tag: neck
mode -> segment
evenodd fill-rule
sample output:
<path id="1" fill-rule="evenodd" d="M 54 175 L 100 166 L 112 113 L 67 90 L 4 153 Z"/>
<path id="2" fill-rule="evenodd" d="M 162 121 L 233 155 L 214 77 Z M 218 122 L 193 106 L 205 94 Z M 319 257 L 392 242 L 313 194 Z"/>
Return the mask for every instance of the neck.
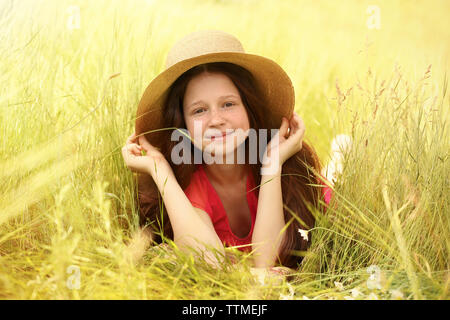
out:
<path id="1" fill-rule="evenodd" d="M 218 164 L 215 163 L 208 165 L 205 164 L 204 167 L 205 171 L 210 179 L 217 184 L 223 186 L 234 185 L 246 179 L 249 166 L 245 164 Z"/>

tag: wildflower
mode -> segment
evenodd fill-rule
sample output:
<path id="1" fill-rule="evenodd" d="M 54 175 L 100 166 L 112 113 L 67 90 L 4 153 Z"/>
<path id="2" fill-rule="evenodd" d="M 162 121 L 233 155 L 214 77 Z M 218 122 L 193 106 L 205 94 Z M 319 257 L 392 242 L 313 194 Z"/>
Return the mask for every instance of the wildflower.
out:
<path id="1" fill-rule="evenodd" d="M 280 300 L 293 300 L 293 296 L 289 295 L 280 294 Z"/>
<path id="2" fill-rule="evenodd" d="M 378 296 L 374 293 L 372 292 L 368 297 L 367 296 L 368 300 L 378 300 Z"/>
<path id="3" fill-rule="evenodd" d="M 354 288 L 350 290 L 351 294 L 352 297 L 355 298 L 356 298 L 360 295 L 362 295 L 362 294 L 359 290 L 358 288 Z"/>
<path id="4" fill-rule="evenodd" d="M 391 298 L 395 300 L 400 300 L 404 299 L 404 295 L 403 294 L 400 290 L 396 289 L 392 289 L 394 290 L 390 290 Z"/>
<path id="5" fill-rule="evenodd" d="M 265 281 L 267 273 L 267 271 L 263 268 L 251 268 L 250 271 L 252 275 L 256 277 L 258 281 L 261 285 L 265 285 Z"/>
<path id="6" fill-rule="evenodd" d="M 335 281 L 334 284 L 339 291 L 343 291 L 344 289 L 344 287 L 342 283 L 340 282 Z"/>
<path id="7" fill-rule="evenodd" d="M 290 293 L 288 295 L 280 294 L 280 299 L 283 300 L 292 300 L 295 292 L 292 286 L 290 285 L 292 284 L 287 283 L 288 288 Z"/>
<path id="8" fill-rule="evenodd" d="M 308 230 L 304 230 L 299 228 L 298 231 L 303 239 L 306 241 L 308 241 Z"/>
<path id="9" fill-rule="evenodd" d="M 331 149 L 331 158 L 327 165 L 323 168 L 322 173 L 327 179 L 329 181 L 333 183 L 337 180 L 338 176 L 342 174 L 343 170 L 344 160 L 346 152 L 347 154 L 351 150 L 352 146 L 352 139 L 349 135 L 341 134 L 335 137 L 332 142 Z"/>
<path id="10" fill-rule="evenodd" d="M 382 287 L 381 282 L 383 278 L 383 275 L 381 269 L 376 265 L 372 265 L 367 268 L 367 273 L 371 275 L 369 277 L 366 283 L 368 288 L 371 289 L 379 289 L 379 291 Z"/>

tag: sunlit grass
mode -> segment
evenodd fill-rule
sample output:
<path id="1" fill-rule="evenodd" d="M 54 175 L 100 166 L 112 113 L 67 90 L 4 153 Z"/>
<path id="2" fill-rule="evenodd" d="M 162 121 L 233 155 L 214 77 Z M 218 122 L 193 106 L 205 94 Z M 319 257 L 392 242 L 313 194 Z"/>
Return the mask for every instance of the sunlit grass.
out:
<path id="1" fill-rule="evenodd" d="M 377 1 L 380 11 L 380 29 L 367 28 L 369 1 L 137 1 L 119 1 L 3 1 L 0 5 L 0 216 L 0 297 L 6 299 L 334 299 L 448 299 L 450 282 L 449 255 L 450 242 L 449 199 L 449 118 L 448 67 L 450 30 L 446 17 L 450 4 L 446 1 Z M 262 282 L 251 273 L 250 258 L 232 249 L 240 258 L 237 264 L 226 262 L 221 270 L 214 269 L 201 260 L 167 247 L 157 247 L 146 250 L 141 260 L 136 262 L 127 245 L 138 226 L 135 176 L 125 168 L 120 149 L 134 129 L 135 112 L 141 95 L 152 78 L 162 71 L 166 53 L 175 41 L 189 32 L 205 28 L 220 29 L 236 35 L 248 52 L 266 56 L 278 62 L 289 74 L 296 89 L 296 109 L 307 126 L 306 140 L 314 146 L 324 164 L 329 160 L 331 139 L 341 132 L 352 137 L 353 145 L 346 157 L 343 172 L 334 186 L 335 196 L 325 216 L 317 214 L 317 224 L 310 234 L 313 243 L 301 266 L 289 279 L 267 278 Z M 73 266 L 81 272 L 78 284 Z"/>

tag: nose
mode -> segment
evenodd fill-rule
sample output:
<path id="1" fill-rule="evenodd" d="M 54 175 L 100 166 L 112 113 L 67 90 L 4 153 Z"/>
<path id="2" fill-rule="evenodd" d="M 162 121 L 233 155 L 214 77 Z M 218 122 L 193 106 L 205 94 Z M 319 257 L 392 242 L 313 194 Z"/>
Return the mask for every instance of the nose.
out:
<path id="1" fill-rule="evenodd" d="M 214 127 L 219 127 L 225 124 L 225 120 L 219 110 L 212 110 L 211 112 L 211 116 L 209 120 L 209 126 Z"/>

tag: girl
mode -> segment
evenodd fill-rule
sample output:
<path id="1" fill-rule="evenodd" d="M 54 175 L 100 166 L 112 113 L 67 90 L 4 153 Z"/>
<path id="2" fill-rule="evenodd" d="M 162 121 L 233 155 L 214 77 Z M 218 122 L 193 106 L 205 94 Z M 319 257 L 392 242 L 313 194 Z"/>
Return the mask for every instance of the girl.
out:
<path id="1" fill-rule="evenodd" d="M 302 261 L 298 253 L 307 249 L 311 239 L 298 232 L 312 228 L 314 224 L 312 208 L 321 209 L 321 201 L 326 190 L 320 183 L 321 179 L 315 174 L 321 171 L 318 159 L 312 147 L 303 141 L 305 126 L 294 110 L 294 91 L 289 78 L 279 65 L 266 58 L 245 53 L 240 42 L 234 37 L 221 31 L 200 31 L 183 38 L 169 52 L 166 63 L 166 70 L 153 80 L 147 88 L 138 106 L 136 132 L 131 135 L 122 151 L 126 165 L 138 174 L 139 201 L 142 225 L 151 225 L 158 244 L 166 237 L 172 239 L 180 248 L 195 248 L 205 254 L 204 259 L 215 266 L 221 263 L 214 251 L 224 254 L 224 246 L 237 246 L 240 251 L 251 251 L 255 267 L 271 267 L 277 264 L 288 267 L 296 267 Z M 173 140 L 173 130 L 185 129 L 191 143 L 182 145 L 182 157 L 178 152 L 181 143 Z M 279 129 L 272 137 L 268 134 L 266 147 L 260 133 L 270 129 Z M 241 150 L 246 161 L 237 161 Z M 252 140 L 249 134 L 252 130 L 257 133 Z M 195 155 L 202 154 L 199 163 Z M 161 212 L 160 197 L 163 201 Z"/>

